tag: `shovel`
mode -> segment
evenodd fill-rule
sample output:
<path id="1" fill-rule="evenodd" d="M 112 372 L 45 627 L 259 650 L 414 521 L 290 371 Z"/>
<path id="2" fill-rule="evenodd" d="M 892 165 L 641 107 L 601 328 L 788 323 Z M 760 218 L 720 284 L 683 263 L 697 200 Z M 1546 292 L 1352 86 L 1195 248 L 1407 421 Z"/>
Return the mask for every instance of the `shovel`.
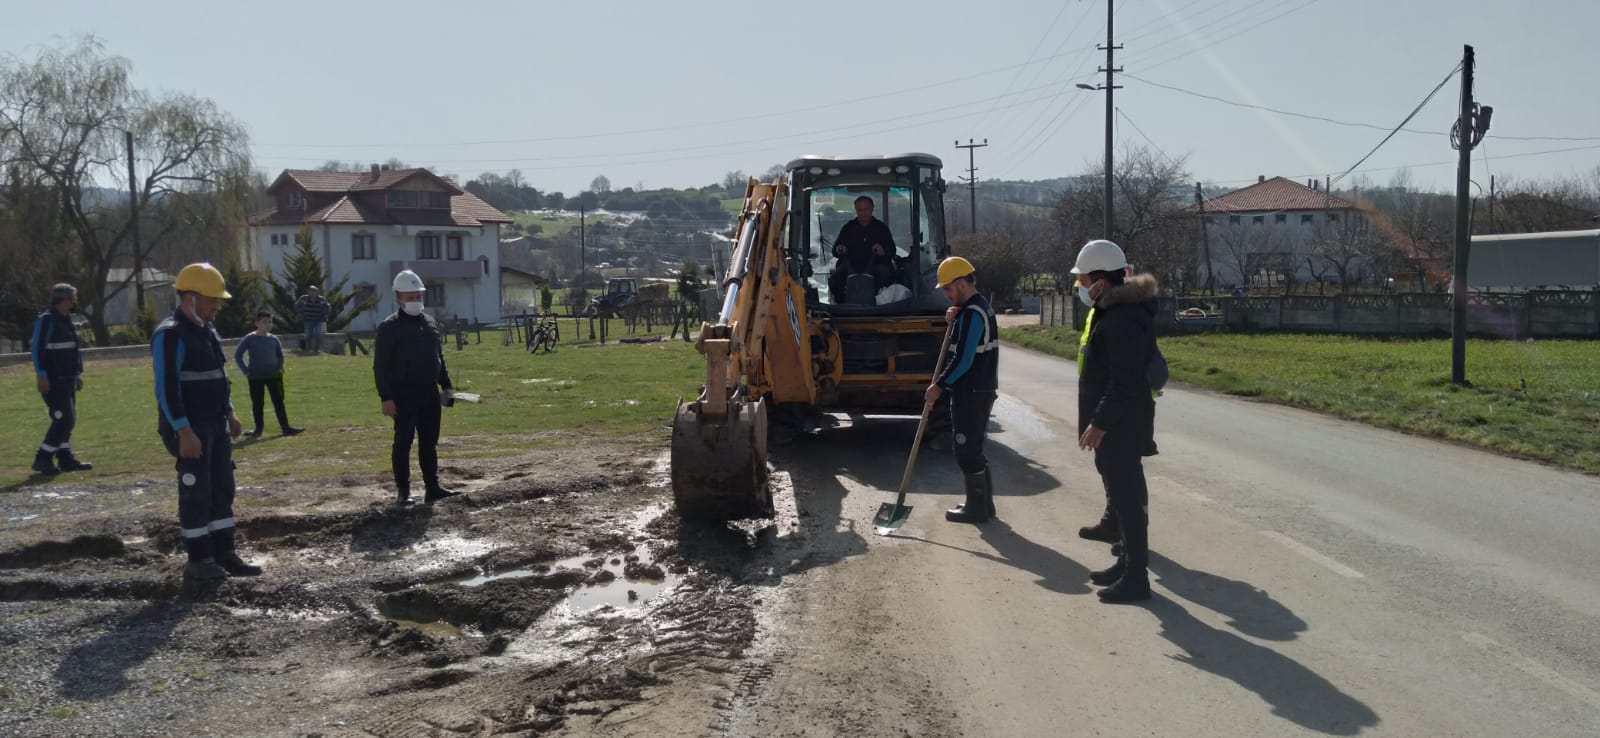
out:
<path id="1" fill-rule="evenodd" d="M 925 402 L 912 448 L 899 487 L 896 501 L 892 504 L 886 502 L 881 504 L 873 520 L 875 534 L 881 536 L 887 535 L 903 526 L 914 508 L 905 504 L 908 487 L 933 404 Z M 953 331 L 954 323 L 949 326 L 941 344 L 934 373 L 936 377 L 942 367 Z"/>

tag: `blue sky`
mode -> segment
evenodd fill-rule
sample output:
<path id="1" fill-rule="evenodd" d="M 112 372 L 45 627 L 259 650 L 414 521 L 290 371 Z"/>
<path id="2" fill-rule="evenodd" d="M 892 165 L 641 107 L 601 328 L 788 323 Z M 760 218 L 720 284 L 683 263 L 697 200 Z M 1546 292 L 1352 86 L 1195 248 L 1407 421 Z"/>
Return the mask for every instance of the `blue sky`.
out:
<path id="1" fill-rule="evenodd" d="M 1104 97 L 1073 88 L 1075 82 L 1096 82 L 1105 32 L 1104 0 L 1028 0 L 881 2 L 632 2 L 278 0 L 272 3 L 95 0 L 46 2 L 0 0 L 0 52 L 25 56 L 60 38 L 91 32 L 133 63 L 138 85 L 210 96 L 247 126 L 259 167 L 271 171 L 335 160 L 399 158 L 464 177 L 519 168 L 537 188 L 575 193 L 603 173 L 617 186 L 701 186 L 734 169 L 756 172 L 804 153 L 926 151 L 941 156 L 952 170 L 967 163 L 952 142 L 988 138 L 990 147 L 978 150 L 979 177 L 1040 179 L 1078 173 L 1101 155 Z M 1466 42 L 1478 49 L 1477 99 L 1496 108 L 1491 136 L 1475 157 L 1475 179 L 1585 175 L 1600 165 L 1600 96 L 1592 66 L 1600 4 L 1591 0 L 1474 1 L 1468 15 L 1446 0 L 1119 0 L 1116 21 L 1124 88 L 1117 92 L 1119 137 L 1187 156 L 1196 180 L 1243 185 L 1259 175 L 1338 176 L 1376 145 L 1386 131 L 1281 116 L 1210 101 L 1149 84 L 1156 83 L 1241 102 L 1388 128 L 1398 124 L 1454 67 Z M 1456 113 L 1458 82 L 1451 81 L 1409 126 L 1429 134 L 1400 133 L 1361 167 L 1370 182 L 1385 184 L 1399 165 L 1444 164 L 1410 169 L 1418 185 L 1453 188 L 1453 153 L 1445 135 Z"/>

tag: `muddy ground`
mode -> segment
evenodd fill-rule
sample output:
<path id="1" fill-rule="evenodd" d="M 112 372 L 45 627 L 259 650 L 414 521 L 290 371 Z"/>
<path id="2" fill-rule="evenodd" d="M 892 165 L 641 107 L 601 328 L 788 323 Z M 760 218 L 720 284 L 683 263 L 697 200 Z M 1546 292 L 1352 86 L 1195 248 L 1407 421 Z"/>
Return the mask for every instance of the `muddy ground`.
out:
<path id="1" fill-rule="evenodd" d="M 445 483 L 469 493 L 460 499 L 404 510 L 391 506 L 392 488 L 380 477 L 347 476 L 314 484 L 252 485 L 243 466 L 237 510 L 243 553 L 268 569 L 264 577 L 199 586 L 182 582 L 172 482 L 162 476 L 127 483 L 22 485 L 0 490 L 0 735 L 520 736 L 547 735 L 697 735 L 724 732 L 772 673 L 772 663 L 752 652 L 762 618 L 781 617 L 782 578 L 826 557 L 806 535 L 784 535 L 806 527 L 792 501 L 771 527 L 759 531 L 681 524 L 671 510 L 661 438 L 445 465 Z"/>

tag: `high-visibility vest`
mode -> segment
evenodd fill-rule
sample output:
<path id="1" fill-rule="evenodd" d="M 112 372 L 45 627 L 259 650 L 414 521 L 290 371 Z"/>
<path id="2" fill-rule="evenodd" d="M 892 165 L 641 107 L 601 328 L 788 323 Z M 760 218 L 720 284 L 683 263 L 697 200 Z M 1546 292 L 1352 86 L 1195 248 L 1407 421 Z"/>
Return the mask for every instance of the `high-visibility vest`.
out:
<path id="1" fill-rule="evenodd" d="M 1084 370 L 1084 356 L 1090 335 L 1090 331 L 1095 314 L 1095 308 L 1091 307 L 1087 314 L 1082 332 L 1080 333 L 1080 337 L 1077 358 L 1077 366 L 1079 378 L 1081 377 Z"/>

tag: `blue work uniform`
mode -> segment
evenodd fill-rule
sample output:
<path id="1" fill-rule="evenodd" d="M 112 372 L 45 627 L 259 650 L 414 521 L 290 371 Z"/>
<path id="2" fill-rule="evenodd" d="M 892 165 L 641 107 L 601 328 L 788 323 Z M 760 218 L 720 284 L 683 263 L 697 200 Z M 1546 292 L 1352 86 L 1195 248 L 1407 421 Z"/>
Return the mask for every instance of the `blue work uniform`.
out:
<path id="1" fill-rule="evenodd" d="M 228 417 L 232 414 L 231 387 L 226 370 L 227 362 L 218 333 L 212 324 L 198 325 L 179 309 L 159 324 L 151 341 L 158 416 L 158 432 L 167 450 L 175 457 L 178 476 L 180 536 L 192 561 L 233 552 L 235 477 Z M 199 459 L 181 458 L 178 430 L 190 427 L 203 446 Z"/>
<path id="2" fill-rule="evenodd" d="M 81 341 L 70 315 L 63 315 L 54 309 L 46 309 L 36 317 L 31 335 L 30 350 L 36 376 L 49 379 L 49 391 L 41 394 L 49 414 L 51 423 L 39 448 L 40 457 L 60 456 L 64 461 L 71 457 L 70 439 L 76 423 L 75 399 L 77 383 L 82 374 Z"/>

